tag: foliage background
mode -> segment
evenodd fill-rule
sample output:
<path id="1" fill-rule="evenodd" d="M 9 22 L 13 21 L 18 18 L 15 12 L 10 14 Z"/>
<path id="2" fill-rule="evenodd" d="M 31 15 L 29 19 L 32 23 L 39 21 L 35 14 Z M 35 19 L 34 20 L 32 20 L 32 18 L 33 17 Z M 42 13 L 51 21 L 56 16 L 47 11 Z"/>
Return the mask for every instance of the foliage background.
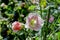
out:
<path id="1" fill-rule="evenodd" d="M 27 40 L 25 39 L 30 40 L 28 39 L 35 40 L 60 40 L 60 0 L 39 0 L 39 4 L 35 4 L 31 3 L 34 1 L 26 0 L 0 0 L 0 39 L 3 40 Z M 37 35 L 38 32 L 26 29 L 23 28 L 22 30 L 17 33 L 14 33 L 11 28 L 11 26 L 12 22 L 17 21 L 25 23 L 26 19 L 24 18 L 31 12 L 38 12 L 45 21 L 44 24 L 44 26 L 43 26 L 39 35 Z M 54 17 L 54 21 L 51 23 L 48 22 L 50 15 L 53 15 Z M 7 5 L 3 7 L 1 7 L 1 5 L 2 3 L 5 3 Z M 47 19 L 46 17 L 47 15 Z"/>

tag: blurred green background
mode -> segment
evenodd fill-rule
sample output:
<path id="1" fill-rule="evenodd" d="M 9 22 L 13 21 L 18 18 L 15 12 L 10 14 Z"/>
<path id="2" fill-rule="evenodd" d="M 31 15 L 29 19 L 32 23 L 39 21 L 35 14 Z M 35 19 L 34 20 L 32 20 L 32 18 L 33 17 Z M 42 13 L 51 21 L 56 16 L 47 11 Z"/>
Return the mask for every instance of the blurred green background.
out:
<path id="1" fill-rule="evenodd" d="M 0 0 L 0 40 L 60 40 L 60 0 Z M 20 21 L 18 22 L 27 23 L 25 21 L 27 20 L 25 19 L 28 14 L 34 12 L 36 12 L 40 14 L 43 19 L 45 20 L 44 25 L 41 30 L 40 34 L 39 35 L 37 34 L 38 32 L 26 29 L 23 29 L 17 33 L 14 33 L 11 28 L 11 24 L 15 21 Z M 49 19 L 50 15 L 54 16 L 54 21 L 51 23 L 49 23 Z M 47 17 L 47 18 L 46 19 L 46 17 Z"/>

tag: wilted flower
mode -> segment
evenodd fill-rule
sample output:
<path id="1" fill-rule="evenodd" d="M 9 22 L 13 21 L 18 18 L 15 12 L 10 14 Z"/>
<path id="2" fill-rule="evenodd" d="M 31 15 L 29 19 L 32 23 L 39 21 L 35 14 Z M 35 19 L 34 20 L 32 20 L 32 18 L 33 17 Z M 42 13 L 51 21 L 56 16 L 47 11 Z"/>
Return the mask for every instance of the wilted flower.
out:
<path id="1" fill-rule="evenodd" d="M 39 0 L 32 0 L 30 1 L 34 4 L 39 4 Z"/>
<path id="2" fill-rule="evenodd" d="M 24 1 L 21 6 L 22 7 L 26 6 L 25 5 Z"/>
<path id="3" fill-rule="evenodd" d="M 2 2 L 1 7 L 7 6 L 3 3 Z"/>
<path id="4" fill-rule="evenodd" d="M 38 13 L 31 13 L 27 16 L 26 21 L 27 28 L 29 28 L 36 31 L 39 31 L 43 25 L 44 24 L 44 20 L 42 19 Z"/>
<path id="5" fill-rule="evenodd" d="M 21 28 L 22 24 L 16 21 L 12 23 L 12 30 L 15 32 L 19 30 L 21 30 L 22 26 Z"/>
<path id="6" fill-rule="evenodd" d="M 54 21 L 54 17 L 51 15 L 50 14 L 49 22 L 52 23 Z"/>

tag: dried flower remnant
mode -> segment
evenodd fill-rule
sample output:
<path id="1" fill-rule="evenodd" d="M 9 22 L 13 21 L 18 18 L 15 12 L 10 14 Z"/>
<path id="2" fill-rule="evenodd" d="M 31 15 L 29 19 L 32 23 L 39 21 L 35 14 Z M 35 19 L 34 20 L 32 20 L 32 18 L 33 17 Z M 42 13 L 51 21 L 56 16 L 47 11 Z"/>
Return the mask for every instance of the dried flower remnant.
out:
<path id="1" fill-rule="evenodd" d="M 2 2 L 1 7 L 4 7 L 7 6 L 3 3 Z"/>
<path id="2" fill-rule="evenodd" d="M 32 0 L 30 1 L 34 4 L 39 4 L 39 0 Z"/>

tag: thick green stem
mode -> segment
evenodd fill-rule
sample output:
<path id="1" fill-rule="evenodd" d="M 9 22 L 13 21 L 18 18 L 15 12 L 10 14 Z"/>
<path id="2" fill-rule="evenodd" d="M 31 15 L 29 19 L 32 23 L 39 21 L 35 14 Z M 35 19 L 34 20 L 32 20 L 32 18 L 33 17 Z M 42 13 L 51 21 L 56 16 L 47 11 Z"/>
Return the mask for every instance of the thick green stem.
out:
<path id="1" fill-rule="evenodd" d="M 42 7 L 40 5 L 41 14 L 41 18 L 42 16 Z"/>
<path id="2" fill-rule="evenodd" d="M 47 12 L 47 22 L 45 26 L 46 31 L 45 29 L 44 31 L 44 35 L 43 40 L 46 40 L 47 37 L 46 37 L 48 33 L 48 27 L 49 23 L 50 13 L 50 6 Z"/>

